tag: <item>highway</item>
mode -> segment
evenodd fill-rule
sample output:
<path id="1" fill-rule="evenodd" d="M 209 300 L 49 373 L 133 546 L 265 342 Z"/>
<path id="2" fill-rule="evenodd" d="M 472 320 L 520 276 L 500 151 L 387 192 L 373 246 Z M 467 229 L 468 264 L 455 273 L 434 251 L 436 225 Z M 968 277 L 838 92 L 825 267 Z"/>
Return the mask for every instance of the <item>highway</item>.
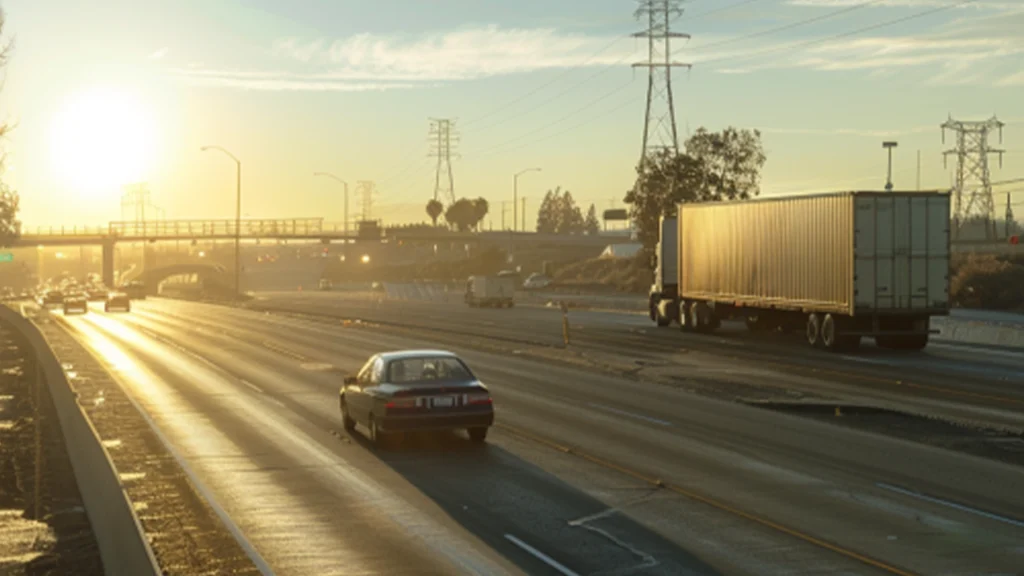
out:
<path id="1" fill-rule="evenodd" d="M 337 293 L 264 294 L 250 306 L 305 312 L 308 318 L 212 305 L 154 299 L 135 303 L 131 314 L 92 313 L 66 318 L 66 326 L 108 367 L 190 468 L 202 493 L 223 508 L 267 574 L 822 574 L 1006 574 L 1024 565 L 1024 468 L 734 401 L 655 382 L 658 371 L 692 373 L 696 382 L 756 385 L 763 391 L 800 390 L 805 397 L 844 395 L 1011 425 L 1024 415 L 1019 356 L 1003 351 L 937 347 L 922 355 L 897 357 L 870 350 L 858 357 L 828 357 L 781 343 L 729 332 L 707 339 L 658 330 L 638 316 L 572 311 L 573 336 L 584 356 L 561 350 L 561 314 L 546 309 L 470 310 L 457 303 L 383 302 Z M 494 393 L 499 425 L 481 449 L 460 436 L 415 437 L 390 450 L 375 450 L 357 433 L 343 433 L 337 406 L 339 380 L 378 350 L 441 346 L 461 353 Z M 897 379 L 920 387 L 890 385 Z M 632 357 L 634 371 L 620 369 Z"/>

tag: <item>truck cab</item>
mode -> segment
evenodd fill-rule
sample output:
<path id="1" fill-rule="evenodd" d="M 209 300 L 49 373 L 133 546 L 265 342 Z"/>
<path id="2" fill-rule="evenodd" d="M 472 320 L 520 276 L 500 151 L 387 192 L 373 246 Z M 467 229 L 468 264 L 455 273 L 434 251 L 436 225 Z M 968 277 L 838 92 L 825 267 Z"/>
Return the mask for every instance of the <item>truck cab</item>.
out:
<path id="1" fill-rule="evenodd" d="M 649 292 L 649 317 L 661 327 L 670 325 L 673 319 L 678 319 L 679 315 L 677 282 L 678 284 L 678 236 L 677 219 L 662 216 L 659 223 L 659 239 L 653 256 L 654 280 Z"/>

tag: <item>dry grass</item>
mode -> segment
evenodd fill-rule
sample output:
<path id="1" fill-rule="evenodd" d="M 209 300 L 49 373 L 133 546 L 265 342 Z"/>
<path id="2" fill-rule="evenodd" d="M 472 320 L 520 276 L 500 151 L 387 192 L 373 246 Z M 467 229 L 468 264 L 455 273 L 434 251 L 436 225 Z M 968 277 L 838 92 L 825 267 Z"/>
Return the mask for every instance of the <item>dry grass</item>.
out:
<path id="1" fill-rule="evenodd" d="M 564 267 L 556 273 L 554 279 L 557 284 L 564 287 L 586 288 L 598 291 L 609 291 L 631 293 L 646 293 L 650 287 L 653 275 L 646 256 L 639 255 L 635 258 L 615 259 L 594 259 L 584 260 Z"/>
<path id="2" fill-rule="evenodd" d="M 989 255 L 962 255 L 954 258 L 951 267 L 951 280 L 950 285 L 951 299 L 954 306 L 995 310 L 1024 311 L 1024 258 L 1000 257 Z"/>

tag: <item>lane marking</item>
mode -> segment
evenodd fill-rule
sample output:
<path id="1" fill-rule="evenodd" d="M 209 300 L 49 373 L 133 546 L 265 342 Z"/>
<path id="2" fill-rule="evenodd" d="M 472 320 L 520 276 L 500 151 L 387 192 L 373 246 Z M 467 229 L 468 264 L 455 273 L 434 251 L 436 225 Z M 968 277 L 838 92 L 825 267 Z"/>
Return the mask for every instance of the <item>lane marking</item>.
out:
<path id="1" fill-rule="evenodd" d="M 565 576 L 580 576 L 576 573 L 545 554 L 511 534 L 506 533 L 503 537 L 525 551 L 529 553 L 554 569 Z"/>
<path id="2" fill-rule="evenodd" d="M 1024 521 L 1018 520 L 988 512 L 939 498 L 920 493 L 915 491 L 882 482 L 876 482 L 876 487 L 880 488 L 925 501 L 949 507 L 961 511 L 970 513 L 990 519 L 1019 527 L 1024 528 Z"/>
<path id="3" fill-rule="evenodd" d="M 309 361 L 309 359 L 298 353 L 279 346 L 269 341 L 263 341 L 262 344 L 265 348 L 303 362 Z"/>
<path id="4" fill-rule="evenodd" d="M 263 391 L 261 388 L 245 379 L 239 379 L 240 382 L 256 392 L 263 395 Z"/>
<path id="5" fill-rule="evenodd" d="M 662 488 L 717 509 L 751 521 L 806 542 L 897 576 L 917 576 L 914 572 L 897 567 L 825 540 L 821 539 L 752 513 L 746 512 L 723 502 L 682 487 L 668 483 L 635 470 L 614 463 L 569 446 L 562 445 L 519 429 L 495 422 L 494 426 L 511 434 L 537 443 L 557 451 L 578 457 L 603 467 L 614 470 L 658 488 Z"/>
<path id="6" fill-rule="evenodd" d="M 279 400 L 275 398 L 269 396 L 268 395 L 267 400 L 277 405 L 282 408 L 286 408 L 285 404 Z"/>
<path id="7" fill-rule="evenodd" d="M 588 403 L 588 406 L 608 412 L 633 418 L 645 421 L 662 426 L 674 426 L 671 422 L 643 415 L 625 411 L 595 403 Z"/>

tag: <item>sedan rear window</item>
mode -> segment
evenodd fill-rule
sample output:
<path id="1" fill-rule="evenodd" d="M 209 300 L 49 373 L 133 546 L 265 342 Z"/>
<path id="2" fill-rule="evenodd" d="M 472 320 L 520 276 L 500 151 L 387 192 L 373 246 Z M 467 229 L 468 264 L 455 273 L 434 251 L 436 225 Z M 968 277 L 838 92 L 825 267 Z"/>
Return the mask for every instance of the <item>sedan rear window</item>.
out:
<path id="1" fill-rule="evenodd" d="M 424 357 L 395 360 L 391 361 L 388 366 L 388 383 L 400 383 L 434 381 L 464 381 L 472 378 L 471 372 L 459 359 L 447 357 Z"/>

